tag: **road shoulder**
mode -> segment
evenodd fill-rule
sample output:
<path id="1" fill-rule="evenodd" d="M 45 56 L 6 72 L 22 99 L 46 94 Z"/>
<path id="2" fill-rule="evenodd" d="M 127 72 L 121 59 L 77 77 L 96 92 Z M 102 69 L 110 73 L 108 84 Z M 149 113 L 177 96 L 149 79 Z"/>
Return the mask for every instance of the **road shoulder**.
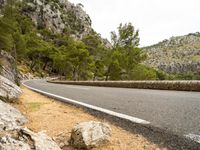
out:
<path id="1" fill-rule="evenodd" d="M 66 142 L 70 137 L 70 133 L 73 126 L 78 123 L 86 121 L 100 121 L 108 123 L 112 129 L 112 136 L 111 143 L 99 149 L 104 150 L 109 150 L 113 149 L 117 150 L 126 149 L 150 149 L 148 150 L 155 149 L 165 149 L 160 146 L 153 143 L 149 141 L 143 136 L 139 134 L 133 134 L 125 130 L 102 118 L 99 118 L 87 113 L 84 109 L 78 108 L 74 106 L 69 105 L 65 103 L 59 102 L 34 92 L 23 87 L 23 94 L 20 98 L 20 103 L 15 105 L 19 110 L 23 112 L 25 116 L 30 120 L 26 125 L 26 126 L 36 132 L 38 132 L 42 130 L 46 130 L 47 134 L 52 137 L 60 144 L 66 143 Z M 65 144 L 64 149 L 73 149 L 69 145 Z"/>

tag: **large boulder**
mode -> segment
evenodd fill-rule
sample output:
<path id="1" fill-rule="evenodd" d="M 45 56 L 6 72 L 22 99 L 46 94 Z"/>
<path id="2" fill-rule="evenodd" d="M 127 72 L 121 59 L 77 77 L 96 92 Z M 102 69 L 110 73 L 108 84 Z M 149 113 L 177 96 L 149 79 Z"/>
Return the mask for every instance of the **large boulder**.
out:
<path id="1" fill-rule="evenodd" d="M 0 75 L 0 98 L 4 100 L 14 100 L 18 98 L 22 93 L 21 89 L 19 88 L 21 87 L 19 87 L 11 81 L 4 77 Z"/>
<path id="2" fill-rule="evenodd" d="M 30 146 L 26 143 L 22 141 L 18 140 L 17 140 L 13 138 L 9 135 L 7 135 L 1 138 L 0 139 L 0 150 L 31 150 Z"/>
<path id="3" fill-rule="evenodd" d="M 26 128 L 20 128 L 22 129 L 15 130 L 11 132 L 7 133 L 6 133 L 2 136 L 0 136 L 0 150 L 61 150 L 57 144 L 49 137 L 43 132 L 35 133 L 30 130 Z"/>
<path id="4" fill-rule="evenodd" d="M 35 150 L 61 150 L 59 146 L 49 137 L 43 132 L 35 133 L 30 130 L 26 128 L 22 128 L 24 129 L 21 129 L 22 134 L 27 135 L 30 137 L 34 144 L 34 146 Z"/>
<path id="5" fill-rule="evenodd" d="M 25 124 L 27 121 L 27 119 L 16 109 L 8 104 L 7 104 L 0 100 L 0 132 L 3 131 L 8 130 L 12 130 L 17 129 L 21 126 Z"/>
<path id="6" fill-rule="evenodd" d="M 99 122 L 89 121 L 91 122 L 85 122 L 77 124 L 72 130 L 71 139 L 71 144 L 75 147 L 79 149 L 90 149 L 92 148 L 101 146 L 109 142 L 109 141 L 111 137 L 111 128 L 107 124 Z"/>

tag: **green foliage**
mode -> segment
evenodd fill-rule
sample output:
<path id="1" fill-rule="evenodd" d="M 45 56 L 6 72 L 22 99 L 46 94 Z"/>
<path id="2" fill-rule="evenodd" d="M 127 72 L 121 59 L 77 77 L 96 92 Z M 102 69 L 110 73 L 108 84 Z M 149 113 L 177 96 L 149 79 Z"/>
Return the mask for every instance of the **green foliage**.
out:
<path id="1" fill-rule="evenodd" d="M 134 67 L 133 71 L 131 73 L 131 78 L 134 80 L 157 80 L 157 74 L 156 70 L 153 69 L 145 66 L 143 65 L 136 65 L 138 66 Z"/>
<path id="2" fill-rule="evenodd" d="M 138 46 L 139 46 L 139 31 L 134 29 L 134 27 L 131 23 L 123 25 L 121 23 L 118 29 L 118 33 L 112 32 L 111 35 L 111 40 L 113 45 L 112 54 L 108 54 L 108 58 L 111 58 L 110 62 L 108 62 L 107 71 L 107 80 L 109 75 L 111 80 L 117 80 L 121 79 L 130 80 L 134 79 L 132 75 L 132 72 L 137 65 L 143 60 L 144 60 L 146 56 Z"/>
<path id="3" fill-rule="evenodd" d="M 185 73 L 181 73 L 174 75 L 174 79 L 179 80 L 200 80 L 200 73 L 187 72 Z"/>
<path id="4" fill-rule="evenodd" d="M 133 25 L 129 23 L 130 24 L 119 25 L 117 33 L 111 32 L 112 48 L 106 48 L 100 36 L 94 32 L 84 37 L 81 41 L 73 39 L 69 34 L 76 34 L 77 30 L 81 33 L 83 28 L 78 20 L 77 20 L 75 12 L 70 12 L 62 18 L 69 23 L 69 26 L 64 33 L 60 34 L 53 33 L 41 26 L 39 27 L 34 25 L 30 18 L 21 14 L 20 7 L 24 9 L 28 9 L 24 3 L 20 5 L 11 1 L 10 1 L 3 11 L 3 17 L 0 18 L 0 49 L 4 49 L 13 53 L 17 61 L 22 61 L 26 62 L 32 72 L 42 76 L 46 74 L 63 76 L 70 80 L 114 80 L 149 80 L 158 79 L 163 80 L 169 77 L 163 73 L 140 64 L 146 57 L 146 56 L 139 47 L 139 31 L 135 29 Z M 47 3 L 57 3 L 57 0 L 48 0 Z"/>
<path id="5" fill-rule="evenodd" d="M 6 19 L 2 18 L 0 18 L 0 49 L 8 50 L 12 48 L 12 37 L 11 35 L 12 29 L 9 25 L 8 21 Z"/>

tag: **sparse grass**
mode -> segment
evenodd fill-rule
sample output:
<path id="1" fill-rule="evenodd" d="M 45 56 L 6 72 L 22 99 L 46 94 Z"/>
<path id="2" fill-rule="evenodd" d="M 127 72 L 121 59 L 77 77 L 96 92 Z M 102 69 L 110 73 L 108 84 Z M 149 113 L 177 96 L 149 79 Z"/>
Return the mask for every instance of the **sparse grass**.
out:
<path id="1" fill-rule="evenodd" d="M 31 103 L 26 103 L 27 110 L 30 112 L 34 112 L 39 110 L 41 106 L 42 104 L 43 106 L 43 103 L 35 102 L 29 102 Z"/>
<path id="2" fill-rule="evenodd" d="M 159 146 L 153 143 L 141 135 L 137 134 L 133 134 L 121 128 L 116 126 L 110 122 L 107 121 L 102 118 L 95 117 L 89 114 L 82 109 L 65 103 L 59 102 L 24 88 L 23 88 L 23 93 L 20 99 L 21 104 L 15 105 L 29 120 L 26 126 L 30 129 L 36 132 L 41 132 L 39 131 L 45 130 L 48 135 L 55 138 L 58 144 L 63 143 L 70 140 L 71 132 L 72 128 L 78 123 L 88 121 L 100 121 L 109 124 L 112 129 L 112 137 L 110 143 L 100 148 L 96 148 L 93 150 L 129 150 L 134 149 L 143 150 L 147 149 L 150 150 L 154 150 L 160 148 Z M 67 145 L 62 149 L 71 150 L 76 150 L 69 145 Z M 166 150 L 166 148 L 162 148 L 162 150 Z"/>

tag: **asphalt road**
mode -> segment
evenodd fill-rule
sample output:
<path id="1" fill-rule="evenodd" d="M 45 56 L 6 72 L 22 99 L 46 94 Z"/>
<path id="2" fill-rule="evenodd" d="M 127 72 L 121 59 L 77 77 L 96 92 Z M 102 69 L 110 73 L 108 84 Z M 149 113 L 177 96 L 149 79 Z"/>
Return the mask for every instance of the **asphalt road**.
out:
<path id="1" fill-rule="evenodd" d="M 166 129 L 180 135 L 187 135 L 189 134 L 200 135 L 200 92 L 169 91 L 155 90 L 139 89 L 117 88 L 102 87 L 80 86 L 68 85 L 47 83 L 46 81 L 42 80 L 32 80 L 24 83 L 33 88 L 34 88 L 57 95 L 96 106 L 135 117 L 148 121 L 154 126 L 164 129 Z"/>

